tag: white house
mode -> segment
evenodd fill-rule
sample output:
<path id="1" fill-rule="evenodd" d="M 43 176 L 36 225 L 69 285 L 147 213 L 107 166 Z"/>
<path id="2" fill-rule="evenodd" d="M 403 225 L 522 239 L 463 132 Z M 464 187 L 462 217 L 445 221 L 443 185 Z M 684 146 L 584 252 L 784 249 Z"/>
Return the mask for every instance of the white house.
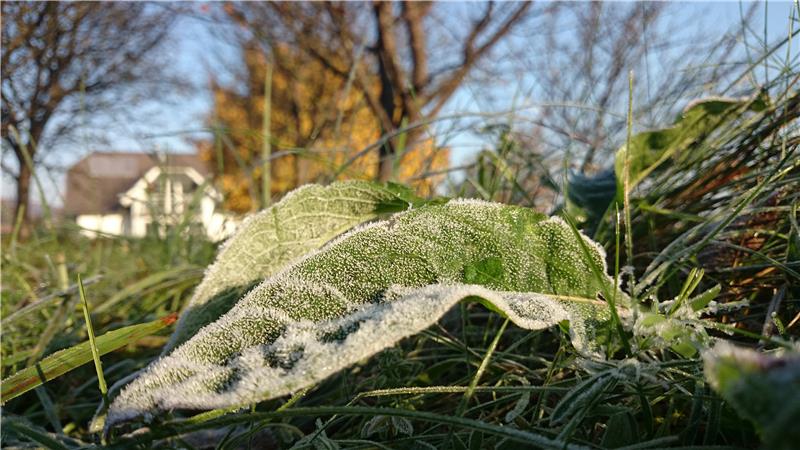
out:
<path id="1" fill-rule="evenodd" d="M 222 199 L 221 194 L 209 183 L 210 175 L 203 162 L 195 154 L 169 154 L 154 155 L 142 153 L 93 152 L 70 168 L 67 174 L 67 191 L 64 208 L 67 215 L 73 218 L 88 236 L 95 236 L 99 233 L 140 237 L 146 235 L 149 230 L 162 233 L 167 226 L 182 224 L 201 226 L 208 237 L 213 240 L 222 239 L 232 232 L 236 224 L 233 217 L 220 211 L 218 206 Z"/>

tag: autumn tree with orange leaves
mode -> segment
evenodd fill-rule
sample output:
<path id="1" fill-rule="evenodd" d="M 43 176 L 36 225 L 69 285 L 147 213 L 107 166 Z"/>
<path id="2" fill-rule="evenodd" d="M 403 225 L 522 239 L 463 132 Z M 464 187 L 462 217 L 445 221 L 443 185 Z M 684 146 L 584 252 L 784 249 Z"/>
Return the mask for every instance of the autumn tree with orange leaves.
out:
<path id="1" fill-rule="evenodd" d="M 324 2 L 228 2 L 215 10 L 219 20 L 233 26 L 234 41 L 244 49 L 243 54 L 258 54 L 260 48 L 262 57 L 245 57 L 244 91 L 215 85 L 215 114 L 212 122 L 229 137 L 228 148 L 239 148 L 225 156 L 228 192 L 237 184 L 236 210 L 245 210 L 257 203 L 257 182 L 246 186 L 230 167 L 245 166 L 257 152 L 259 139 L 263 142 L 262 119 L 265 67 L 273 68 L 270 134 L 277 147 L 273 149 L 275 182 L 270 190 L 279 194 L 285 187 L 308 181 L 324 171 L 326 178 L 348 176 L 404 181 L 446 166 L 446 152 L 436 151 L 429 124 L 495 49 L 532 16 L 529 2 L 503 4 L 489 2 L 464 17 L 464 26 L 452 30 L 441 27 L 443 18 L 452 16 L 454 6 L 427 2 L 374 2 L 370 3 Z M 371 151 L 356 152 L 376 142 Z M 423 183 L 423 190 L 435 184 L 430 180 Z M 227 146 L 217 142 L 218 155 Z M 233 155 L 242 155 L 243 161 L 233 161 Z M 331 169 L 345 162 L 343 171 Z M 253 168 L 253 173 L 257 179 L 260 168 Z"/>
<path id="2" fill-rule="evenodd" d="M 286 46 L 274 46 L 269 56 L 255 41 L 243 41 L 241 46 L 242 68 L 236 82 L 225 85 L 212 79 L 213 109 L 207 123 L 215 132 L 215 140 L 198 142 L 200 154 L 216 172 L 226 199 L 226 207 L 237 212 L 251 211 L 260 207 L 262 170 L 261 151 L 265 139 L 269 139 L 273 150 L 271 158 L 271 197 L 276 197 L 304 183 L 337 179 L 373 179 L 377 178 L 378 141 L 381 135 L 379 123 L 365 103 L 361 90 L 347 89 L 346 81 L 335 76 L 317 61 L 299 54 Z M 436 147 L 433 139 L 429 138 L 402 152 L 395 179 L 411 183 L 423 196 L 431 193 L 442 176 L 419 177 L 422 173 L 439 171 L 449 164 L 449 150 Z M 271 79 L 269 108 L 265 108 L 265 80 Z M 265 133 L 263 128 L 264 110 L 270 110 L 269 133 Z"/>

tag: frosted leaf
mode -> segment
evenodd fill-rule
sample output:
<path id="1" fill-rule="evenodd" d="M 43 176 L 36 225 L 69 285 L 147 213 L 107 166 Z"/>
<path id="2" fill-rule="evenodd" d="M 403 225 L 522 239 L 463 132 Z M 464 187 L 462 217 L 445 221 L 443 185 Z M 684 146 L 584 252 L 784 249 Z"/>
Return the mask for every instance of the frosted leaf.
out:
<path id="1" fill-rule="evenodd" d="M 568 321 L 572 343 L 580 353 L 600 356 L 596 335 L 610 317 L 608 304 L 597 299 L 600 292 L 613 292 L 613 282 L 609 276 L 595 277 L 591 266 L 595 265 L 605 273 L 604 251 L 584 236 L 580 238 L 590 245 L 581 245 L 573 231 L 560 218 L 549 219 L 528 209 L 483 202 L 462 200 L 400 212 L 387 220 L 359 226 L 298 260 L 258 285 L 217 321 L 205 327 L 170 354 L 153 363 L 139 378 L 126 387 L 110 408 L 107 426 L 143 416 L 147 419 L 161 411 L 173 409 L 207 409 L 248 404 L 284 395 L 311 385 L 432 325 L 457 303 L 465 299 L 476 300 L 524 328 L 538 330 Z"/>
<path id="2" fill-rule="evenodd" d="M 780 450 L 795 449 L 800 438 L 800 427 L 797 427 L 797 421 L 800 416 L 800 354 L 797 350 L 774 354 L 768 354 L 749 349 L 738 347 L 723 341 L 704 353 L 704 373 L 708 382 L 737 412 L 740 416 L 754 423 L 760 434 L 765 448 Z"/>
<path id="3" fill-rule="evenodd" d="M 261 212 L 250 217 L 222 247 L 215 262 L 208 268 L 202 281 L 181 316 L 175 332 L 164 350 L 165 353 L 180 344 L 204 326 L 220 317 L 248 290 L 295 259 L 320 246 L 345 231 L 366 221 L 374 219 L 381 213 L 399 211 L 407 208 L 414 199 L 413 193 L 398 185 L 383 186 L 363 181 L 336 182 L 328 186 L 306 185 L 287 194 L 281 201 Z"/>

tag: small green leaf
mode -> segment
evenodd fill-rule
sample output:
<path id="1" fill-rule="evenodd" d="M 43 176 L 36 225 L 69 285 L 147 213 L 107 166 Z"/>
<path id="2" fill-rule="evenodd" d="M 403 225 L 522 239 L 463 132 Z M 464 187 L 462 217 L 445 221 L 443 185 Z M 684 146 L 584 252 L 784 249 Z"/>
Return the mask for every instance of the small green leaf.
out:
<path id="1" fill-rule="evenodd" d="M 641 312 L 634 329 L 637 335 L 650 338 L 652 340 L 649 344 L 651 348 L 669 348 L 686 359 L 696 355 L 699 348 L 703 348 L 707 345 L 708 335 L 702 327 L 688 325 L 681 317 L 670 317 L 663 314 L 648 312 Z"/>
<path id="2" fill-rule="evenodd" d="M 720 342 L 711 350 L 704 352 L 705 376 L 710 385 L 737 411 L 740 416 L 754 423 L 763 440 L 764 448 L 779 450 L 795 449 L 800 441 L 800 429 L 797 425 L 797 421 L 800 416 L 800 352 L 795 351 L 778 354 L 767 354 L 748 349 L 736 347 L 726 342 Z"/>
<path id="3" fill-rule="evenodd" d="M 530 402 L 531 393 L 530 391 L 526 391 L 522 393 L 512 409 L 505 414 L 504 421 L 507 423 L 511 423 L 516 420 L 519 416 L 523 414 Z M 522 377 L 514 377 L 519 379 L 522 384 L 526 386 L 530 385 L 527 379 Z"/>
<path id="4" fill-rule="evenodd" d="M 409 420 L 405 418 L 401 417 L 392 417 L 391 420 L 392 426 L 396 434 L 403 434 L 409 436 L 413 435 L 414 431 L 413 426 Z"/>
<path id="5" fill-rule="evenodd" d="M 2 381 L 2 403 L 6 402 L 64 374 L 93 360 L 92 350 L 89 340 L 73 347 L 56 352 L 45 358 L 34 366 L 22 370 Z M 174 314 L 151 322 L 126 327 L 108 332 L 96 339 L 98 355 L 103 355 L 134 342 L 143 337 L 148 336 L 175 322 L 178 317 Z"/>
<path id="6" fill-rule="evenodd" d="M 617 379 L 610 370 L 595 375 L 577 385 L 564 396 L 554 409 L 550 419 L 551 425 L 555 425 L 563 423 L 572 418 L 578 410 L 590 407 L 593 404 L 607 391 L 613 389 L 616 385 Z"/>
<path id="7" fill-rule="evenodd" d="M 368 421 L 364 425 L 361 431 L 361 438 L 369 438 L 377 435 L 388 430 L 388 424 L 390 417 L 379 415 L 373 417 Z"/>
<path id="8" fill-rule="evenodd" d="M 688 300 L 693 311 L 699 311 L 709 305 L 711 301 L 718 297 L 718 296 L 721 291 L 721 286 L 718 284 L 713 287 L 702 293 Z"/>
<path id="9" fill-rule="evenodd" d="M 698 353 L 697 349 L 690 339 L 683 338 L 679 338 L 676 343 L 670 346 L 670 350 L 671 349 L 678 354 L 687 359 L 694 357 Z"/>

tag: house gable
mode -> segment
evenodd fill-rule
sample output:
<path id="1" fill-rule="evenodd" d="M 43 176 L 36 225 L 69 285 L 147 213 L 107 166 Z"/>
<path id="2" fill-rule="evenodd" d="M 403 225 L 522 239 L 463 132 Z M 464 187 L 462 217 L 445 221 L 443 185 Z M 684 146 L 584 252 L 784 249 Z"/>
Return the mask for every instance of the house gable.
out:
<path id="1" fill-rule="evenodd" d="M 88 214 L 105 214 L 119 212 L 122 206 L 119 202 L 121 194 L 131 189 L 135 183 L 151 169 L 155 167 L 189 167 L 204 180 L 209 174 L 209 170 L 196 154 L 171 154 L 160 158 L 156 155 L 143 153 L 121 152 L 95 152 L 88 155 L 69 169 L 67 173 L 67 182 L 64 209 L 66 214 L 73 217 Z"/>

